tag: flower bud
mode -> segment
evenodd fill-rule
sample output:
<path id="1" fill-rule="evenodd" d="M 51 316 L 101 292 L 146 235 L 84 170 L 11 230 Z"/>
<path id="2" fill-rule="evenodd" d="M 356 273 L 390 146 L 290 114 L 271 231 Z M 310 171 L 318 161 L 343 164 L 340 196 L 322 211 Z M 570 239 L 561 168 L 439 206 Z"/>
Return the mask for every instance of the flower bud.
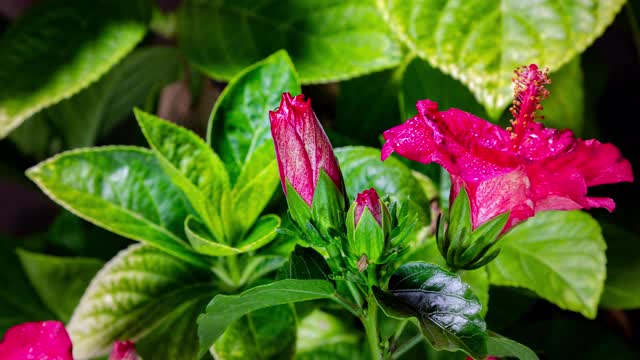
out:
<path id="1" fill-rule="evenodd" d="M 391 216 L 387 207 L 380 199 L 375 189 L 372 188 L 359 193 L 348 211 L 346 220 L 347 230 L 347 252 L 352 260 L 357 261 L 361 261 L 362 255 L 366 256 L 368 263 L 377 263 L 383 255 L 390 231 Z"/>
<path id="2" fill-rule="evenodd" d="M 112 348 L 112 351 L 108 359 L 109 360 L 138 360 L 140 359 L 136 351 L 135 347 L 135 343 L 129 340 L 125 341 L 115 341 Z"/>
<path id="3" fill-rule="evenodd" d="M 346 198 L 342 174 L 328 138 L 311 107 L 310 100 L 305 101 L 303 94 L 293 97 L 288 93 L 284 93 L 279 108 L 269 113 L 273 138 L 282 186 L 287 199 L 290 215 L 299 228 L 306 234 L 312 233 L 308 238 L 313 244 L 322 246 L 330 236 L 330 229 L 340 229 L 343 225 Z"/>
<path id="4" fill-rule="evenodd" d="M 503 213 L 485 222 L 474 229 L 472 221 L 470 200 L 464 187 L 459 192 L 452 205 L 446 223 L 440 217 L 439 221 L 436 239 L 439 251 L 446 261 L 448 266 L 454 269 L 472 270 L 486 265 L 498 255 L 500 249 L 488 252 L 498 240 L 509 218 L 509 212 Z"/>

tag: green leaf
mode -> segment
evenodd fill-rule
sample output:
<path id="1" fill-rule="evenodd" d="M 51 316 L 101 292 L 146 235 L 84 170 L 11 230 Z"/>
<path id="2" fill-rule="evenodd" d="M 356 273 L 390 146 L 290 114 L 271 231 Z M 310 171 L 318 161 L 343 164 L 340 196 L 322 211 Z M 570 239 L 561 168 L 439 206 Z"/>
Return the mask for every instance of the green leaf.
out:
<path id="1" fill-rule="evenodd" d="M 284 2 L 228 1 L 187 1 L 182 7 L 178 16 L 178 42 L 191 62 L 214 79 L 228 80 L 245 67 L 280 49 L 286 49 L 291 55 L 304 83 L 317 83 L 341 80 L 395 66 L 401 61 L 401 50 L 399 45 L 389 33 L 372 0 L 329 0 L 315 1 L 295 0 Z"/>
<path id="2" fill-rule="evenodd" d="M 267 205 L 272 195 L 278 187 L 280 179 L 273 143 L 272 141 L 267 141 L 255 151 L 251 155 L 243 167 L 231 194 L 231 207 L 239 231 L 243 232 L 251 227 Z"/>
<path id="3" fill-rule="evenodd" d="M 74 358 L 90 358 L 104 355 L 109 352 L 114 341 L 118 339 L 129 339 L 137 342 L 155 329 L 160 328 L 168 321 L 179 321 L 177 317 L 191 310 L 185 308 L 200 304 L 214 294 L 210 274 L 204 273 L 182 261 L 148 245 L 135 244 L 119 253 L 100 270 L 86 291 L 67 326 L 73 344 Z M 196 341 L 188 341 L 179 345 L 185 352 L 195 354 L 197 347 Z M 171 349 L 175 353 L 181 354 L 180 358 L 188 358 L 182 356 L 182 350 Z M 195 322 L 185 327 L 192 330 L 195 326 Z M 164 360 L 171 357 L 159 357 Z"/>
<path id="4" fill-rule="evenodd" d="M 144 36 L 151 9 L 147 1 L 102 0 L 89 2 L 82 0 L 70 0 L 65 2 L 47 1 L 35 6 L 15 23 L 0 39 L 0 53 L 5 54 L 0 60 L 0 110 L 0 138 L 4 137 L 24 120 L 40 110 L 76 93 L 98 79 L 126 55 Z"/>
<path id="5" fill-rule="evenodd" d="M 151 147 L 158 158 L 161 165 L 170 178 L 172 182 L 182 190 L 194 208 L 219 242 L 228 243 L 229 232 L 225 230 L 223 223 L 222 203 L 230 190 L 229 178 L 224 165 L 220 159 L 203 140 L 190 130 L 137 109 L 134 112 L 139 125 Z"/>
<path id="6" fill-rule="evenodd" d="M 206 312 L 198 318 L 198 333 L 200 341 L 200 354 L 203 356 L 231 323 L 245 315 L 256 310 L 278 305 L 325 298 L 330 298 L 334 296 L 335 290 L 330 282 L 322 280 L 302 280 L 286 279 L 250 289 L 238 295 L 216 295 L 206 308 Z"/>
<path id="7" fill-rule="evenodd" d="M 420 224 L 425 225 L 429 224 L 429 203 L 419 183 L 412 174 L 411 170 L 396 158 L 391 157 L 383 162 L 380 159 L 380 150 L 367 147 L 342 147 L 335 150 L 345 180 L 345 184 L 350 201 L 353 201 L 358 193 L 371 187 L 375 188 L 382 198 L 387 194 L 391 200 L 401 202 L 408 202 L 410 207 L 409 213 L 416 213 Z"/>
<path id="8" fill-rule="evenodd" d="M 202 296 L 197 296 L 192 299 L 186 299 L 180 304 L 169 314 L 164 317 L 162 323 L 136 343 L 136 349 L 143 359 L 164 360 L 184 359 L 187 360 L 198 360 L 198 342 L 196 320 L 210 299 L 210 295 L 206 297 L 203 291 Z"/>
<path id="9" fill-rule="evenodd" d="M 207 135 L 207 140 L 224 161 L 229 171 L 232 184 L 242 181 L 246 182 L 252 178 L 245 179 L 239 178 L 239 174 L 244 171 L 254 175 L 258 174 L 261 169 L 252 169 L 246 166 L 252 155 L 266 143 L 270 143 L 273 150 L 270 128 L 269 111 L 278 108 L 283 91 L 289 92 L 295 95 L 301 92 L 299 81 L 292 63 L 286 52 L 280 51 L 260 61 L 245 69 L 230 82 L 218 99 L 212 111 L 209 121 Z M 272 150 L 272 158 L 276 157 Z"/>
<path id="10" fill-rule="evenodd" d="M 481 268 L 469 271 L 465 270 L 460 270 L 456 273 L 461 277 L 462 281 L 468 284 L 473 292 L 478 298 L 482 306 L 481 314 L 484 318 L 489 309 L 488 305 L 489 301 L 489 277 L 485 266 Z M 421 246 L 412 248 L 405 261 L 419 261 L 433 263 L 446 269 L 447 263 L 440 253 L 436 244 L 435 239 L 431 239 Z"/>
<path id="11" fill-rule="evenodd" d="M 76 257 L 61 257 L 35 253 L 23 250 L 18 250 L 18 255 L 27 276 L 42 300 L 56 315 L 58 319 L 67 322 L 92 278 L 103 265 L 103 262 L 96 259 Z"/>
<path id="12" fill-rule="evenodd" d="M 585 118 L 584 114 L 585 100 L 583 84 L 583 74 L 580 62 L 580 58 L 576 57 L 575 59 L 563 66 L 557 71 L 550 75 L 552 82 L 548 88 L 550 95 L 542 104 L 545 110 L 540 113 L 545 117 L 542 121 L 546 126 L 559 129 L 570 128 L 578 137 L 582 134 L 585 127 Z"/>
<path id="13" fill-rule="evenodd" d="M 214 256 L 228 256 L 256 250 L 267 244 L 277 236 L 276 230 L 280 225 L 280 218 L 275 215 L 265 215 L 258 220 L 248 236 L 235 246 L 231 246 L 216 242 L 215 238 L 210 234 L 204 225 L 192 216 L 187 217 L 185 224 L 185 231 L 192 246 L 195 250 L 203 254 Z"/>
<path id="14" fill-rule="evenodd" d="M 433 67 L 427 62 L 419 58 L 414 58 L 406 67 L 403 73 L 401 87 L 399 97 L 400 109 L 402 113 L 402 119 L 408 119 L 418 114 L 417 113 L 416 105 L 418 100 L 430 99 L 437 102 L 439 110 L 443 111 L 452 108 L 457 108 L 473 114 L 482 118 L 488 118 L 484 109 L 478 102 L 472 93 L 462 83 L 448 75 Z"/>
<path id="15" fill-rule="evenodd" d="M 108 135 L 115 126 L 130 114 L 133 107 L 148 105 L 159 93 L 164 86 L 178 79 L 182 72 L 182 64 L 177 50 L 169 47 L 146 47 L 134 51 L 96 82 L 73 96 L 43 110 L 26 121 L 11 133 L 10 138 L 22 152 L 41 158 L 58 152 L 62 149 L 92 146 L 102 137 Z"/>
<path id="16" fill-rule="evenodd" d="M 337 316 L 316 309 L 300 321 L 297 332 L 296 355 L 296 359 L 309 360 L 333 359 L 340 360 L 347 360 L 366 359 L 366 351 L 364 351 L 360 333 L 348 325 Z"/>
<path id="17" fill-rule="evenodd" d="M 12 326 L 28 321 L 47 320 L 56 317 L 43 303 L 30 282 L 15 251 L 15 247 L 18 243 L 0 235 L 0 262 L 3 266 L 0 272 L 0 310 L 0 333 L 4 334 L 5 331 Z"/>
<path id="18" fill-rule="evenodd" d="M 276 109 L 279 105 L 282 93 L 287 92 L 298 94 L 301 90 L 297 74 L 286 52 L 280 51 L 254 64 L 241 72 L 227 85 L 214 106 L 208 124 L 207 141 L 221 157 L 229 173 L 230 181 L 233 186 L 230 207 L 233 216 L 231 225 L 241 235 L 252 225 L 263 210 L 277 188 L 279 176 L 274 148 L 270 130 L 269 111 Z"/>
<path id="19" fill-rule="evenodd" d="M 488 266 L 491 284 L 507 286 L 523 287 L 531 290 L 541 297 L 565 309 L 582 313 L 586 317 L 592 319 L 596 316 L 598 302 L 603 290 L 606 273 L 605 264 L 606 260 L 605 253 L 606 244 L 603 240 L 599 224 L 588 214 L 580 211 L 551 211 L 540 213 L 515 227 L 505 234 L 500 241 L 502 248 L 501 254 Z"/>
<path id="20" fill-rule="evenodd" d="M 423 0 L 378 0 L 378 6 L 392 29 L 407 46 L 432 65 L 459 80 L 469 88 L 485 107 L 492 118 L 498 118 L 512 97 L 511 81 L 514 69 L 522 65 L 534 63 L 555 71 L 587 48 L 604 30 L 611 23 L 625 0 L 598 0 L 586 3 L 568 3 L 544 0 L 531 4 L 527 2 L 492 0 L 459 1 Z"/>
<path id="21" fill-rule="evenodd" d="M 291 253 L 289 260 L 289 277 L 293 279 L 309 280 L 313 279 L 330 280 L 329 276 L 331 273 L 328 263 L 322 255 L 310 247 L 304 247 L 296 245 L 294 252 Z"/>
<path id="22" fill-rule="evenodd" d="M 488 354 L 498 357 L 514 357 L 521 360 L 539 360 L 538 356 L 529 348 L 515 341 L 499 335 L 495 333 L 490 332 L 487 341 Z"/>
<path id="23" fill-rule="evenodd" d="M 621 310 L 628 309 L 635 309 L 640 308 L 640 285 L 637 280 L 640 275 L 640 252 L 638 248 L 640 240 L 637 234 L 617 226 L 604 223 L 603 230 L 607 245 L 606 257 L 607 259 L 607 276 L 603 293 L 599 303 L 601 307 Z"/>
<path id="24" fill-rule="evenodd" d="M 397 100 L 398 88 L 395 70 L 387 70 L 359 77 L 339 83 L 339 91 L 336 100 L 336 118 L 334 126 L 336 131 L 352 136 L 364 145 L 377 147 L 381 145 L 380 137 L 385 130 L 397 125 L 401 118 Z"/>
<path id="25" fill-rule="evenodd" d="M 377 300 L 387 315 L 396 318 L 417 318 L 423 334 L 436 349 L 452 351 L 461 350 L 475 358 L 482 358 L 487 354 L 486 339 L 486 325 L 480 313 L 482 306 L 467 284 L 462 281 L 460 277 L 443 269 L 437 265 L 423 262 L 410 262 L 400 267 L 391 277 L 388 288 L 391 295 L 378 289 L 374 291 Z"/>
<path id="26" fill-rule="evenodd" d="M 213 352 L 215 359 L 224 360 L 234 360 L 255 359 L 259 360 L 276 359 L 292 359 L 294 354 L 296 341 L 296 315 L 294 307 L 288 304 L 270 307 L 252 312 L 237 320 L 229 326 L 222 336 L 216 341 Z"/>
<path id="27" fill-rule="evenodd" d="M 123 236 L 147 243 L 193 264 L 208 268 L 208 263 L 189 249 L 184 240 L 183 221 L 190 212 L 190 206 L 182 194 L 164 173 L 152 153 L 142 148 L 119 146 L 110 146 L 69 151 L 51 158 L 27 170 L 27 176 L 32 180 L 51 198 L 66 209 L 90 222 Z"/>

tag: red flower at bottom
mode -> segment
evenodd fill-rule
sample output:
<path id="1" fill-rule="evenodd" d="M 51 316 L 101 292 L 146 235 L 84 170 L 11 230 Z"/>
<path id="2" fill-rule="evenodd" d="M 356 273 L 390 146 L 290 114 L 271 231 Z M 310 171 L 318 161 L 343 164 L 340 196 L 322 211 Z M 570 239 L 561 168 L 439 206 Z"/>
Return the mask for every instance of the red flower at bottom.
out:
<path id="1" fill-rule="evenodd" d="M 72 342 L 62 322 L 50 320 L 39 322 L 28 322 L 16 325 L 7 330 L 0 342 L 0 360 L 73 360 L 72 351 Z M 138 360 L 139 358 L 136 352 L 134 343 L 130 341 L 115 341 L 108 360 Z"/>
<path id="2" fill-rule="evenodd" d="M 510 211 L 510 218 L 503 232 L 540 211 L 586 209 L 602 206 L 612 212 L 615 206 L 612 199 L 587 196 L 587 189 L 593 186 L 633 180 L 631 165 L 614 145 L 576 138 L 571 131 L 550 129 L 535 121 L 537 110 L 541 109 L 540 103 L 549 93 L 543 88 L 549 81 L 545 72 L 541 71 L 534 64 L 516 71 L 514 105 L 511 109 L 514 118 L 511 128 L 505 129 L 458 109 L 439 111 L 436 103 L 427 99 L 417 102 L 418 115 L 395 127 L 384 132 L 385 143 L 382 149 L 383 161 L 394 152 L 406 158 L 424 163 L 437 162 L 449 172 L 452 184 L 450 203 L 454 200 L 463 185 L 469 194 L 474 228 L 498 215 Z"/>

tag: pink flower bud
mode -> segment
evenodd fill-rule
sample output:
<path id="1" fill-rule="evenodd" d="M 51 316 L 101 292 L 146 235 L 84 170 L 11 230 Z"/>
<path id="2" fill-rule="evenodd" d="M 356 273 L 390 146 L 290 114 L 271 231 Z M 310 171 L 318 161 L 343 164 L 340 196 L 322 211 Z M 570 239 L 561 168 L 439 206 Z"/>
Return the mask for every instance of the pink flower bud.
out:
<path id="1" fill-rule="evenodd" d="M 11 327 L 4 335 L 0 344 L 0 359 L 7 360 L 41 359 L 62 360 L 73 360 L 72 353 L 72 344 L 68 334 L 62 322 L 56 321 L 43 321 L 41 322 L 27 322 Z"/>
<path id="2" fill-rule="evenodd" d="M 134 342 L 127 340 L 125 341 L 115 341 L 113 345 L 111 353 L 108 360 L 140 360 L 136 351 Z"/>
<path id="3" fill-rule="evenodd" d="M 329 140 L 312 109 L 310 100 L 305 101 L 303 94 L 293 97 L 288 93 L 283 93 L 280 107 L 276 110 L 269 113 L 272 133 L 283 189 L 286 196 L 286 180 L 307 204 L 311 206 L 318 179 L 323 169 L 340 191 L 343 187 L 342 175 L 336 158 Z"/>
<path id="4" fill-rule="evenodd" d="M 359 193 L 356 198 L 355 217 L 355 224 L 358 224 L 365 208 L 368 208 L 371 213 L 378 224 L 382 225 L 382 212 L 380 200 L 379 196 L 374 188 L 370 188 Z"/>

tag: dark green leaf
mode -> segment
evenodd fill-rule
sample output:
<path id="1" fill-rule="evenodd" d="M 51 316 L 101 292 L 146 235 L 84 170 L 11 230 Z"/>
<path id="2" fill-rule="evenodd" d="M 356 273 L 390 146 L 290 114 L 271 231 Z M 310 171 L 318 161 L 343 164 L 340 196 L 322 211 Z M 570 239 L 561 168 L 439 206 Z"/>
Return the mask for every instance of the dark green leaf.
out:
<path id="1" fill-rule="evenodd" d="M 364 145 L 380 147 L 380 138 L 385 130 L 399 123 L 401 116 L 398 106 L 398 88 L 396 76 L 396 71 L 388 70 L 344 81 L 339 83 L 339 91 L 336 106 L 336 116 L 335 127 L 338 132 L 352 136 Z"/>
<path id="2" fill-rule="evenodd" d="M 313 279 L 328 280 L 331 273 L 328 263 L 322 255 L 313 249 L 296 245 L 294 252 L 291 253 L 289 260 L 289 277 L 293 279 L 309 280 Z"/>
<path id="3" fill-rule="evenodd" d="M 55 318 L 55 316 L 42 302 L 34 288 L 31 285 L 28 278 L 23 269 L 15 250 L 17 243 L 3 236 L 0 236 L 0 261 L 3 267 L 0 273 L 0 311 L 0 333 L 4 334 L 9 327 L 28 321 L 46 320 Z"/>
<path id="4" fill-rule="evenodd" d="M 448 75 L 433 67 L 427 62 L 418 58 L 414 58 L 406 67 L 403 74 L 401 89 L 399 95 L 400 108 L 402 115 L 402 119 L 409 119 L 417 114 L 416 103 L 420 100 L 429 99 L 438 103 L 439 110 L 444 111 L 450 108 L 456 108 L 473 114 L 484 119 L 488 118 L 484 109 L 478 102 L 472 93 L 462 83 Z"/>
<path id="5" fill-rule="evenodd" d="M 73 343 L 74 358 L 90 358 L 108 354 L 115 339 L 130 339 L 135 341 L 143 337 L 148 332 L 161 327 L 168 321 L 173 323 L 193 306 L 197 306 L 214 294 L 210 276 L 182 261 L 152 247 L 141 244 L 135 244 L 124 250 L 110 261 L 98 273 L 84 294 L 67 327 Z M 195 341 L 189 341 L 175 345 L 181 348 L 172 349 L 157 359 L 171 359 L 170 354 L 175 353 L 181 354 L 179 358 L 188 359 L 183 354 L 196 354 L 197 345 Z M 195 323 L 182 324 L 187 330 L 195 328 Z"/>
<path id="6" fill-rule="evenodd" d="M 151 152 L 141 148 L 116 146 L 68 151 L 28 169 L 27 174 L 48 196 L 71 212 L 97 225 L 123 236 L 150 244 L 184 260 L 203 267 L 208 267 L 208 263 L 191 251 L 183 239 L 184 235 L 183 224 L 185 218 L 191 211 L 188 203 L 180 191 L 164 173 Z"/>
<path id="7" fill-rule="evenodd" d="M 94 276 L 103 265 L 102 261 L 90 258 L 70 257 L 61 257 L 18 250 L 18 254 L 26 274 L 42 300 L 56 315 L 62 322 L 67 322 L 85 290 Z"/>
<path id="8" fill-rule="evenodd" d="M 605 243 L 598 223 L 586 213 L 579 211 L 562 212 L 558 210 L 540 213 L 513 228 L 501 238 L 502 252 L 488 267 L 491 283 L 497 285 L 523 287 L 533 291 L 538 295 L 564 309 L 580 312 L 588 318 L 595 318 L 599 299 L 603 290 L 606 273 Z"/>
<path id="9" fill-rule="evenodd" d="M 126 55 L 143 38 L 150 13 L 150 7 L 148 1 L 102 0 L 88 2 L 84 0 L 45 1 L 35 6 L 15 23 L 0 39 L 0 51 L 3 55 L 0 60 L 0 110 L 0 138 L 4 137 L 24 120 L 38 111 L 76 93 L 99 78 Z"/>
<path id="10" fill-rule="evenodd" d="M 435 348 L 451 351 L 461 350 L 476 358 L 482 358 L 487 354 L 486 341 L 486 325 L 480 314 L 482 306 L 467 284 L 462 281 L 460 277 L 441 268 L 437 265 L 423 262 L 410 262 L 400 267 L 391 277 L 388 288 L 391 295 L 378 290 L 375 292 L 376 298 L 389 317 L 406 318 L 416 317 L 420 323 L 423 334 Z"/>
<path id="11" fill-rule="evenodd" d="M 640 250 L 639 252 L 640 241 L 638 235 L 612 224 L 603 224 L 604 235 L 607 243 L 607 276 L 605 284 L 604 291 L 600 300 L 600 306 L 613 309 L 635 309 L 640 308 L 640 284 L 638 280 L 640 277 Z"/>
<path id="12" fill-rule="evenodd" d="M 334 296 L 335 290 L 330 282 L 322 280 L 301 280 L 287 279 L 256 287 L 248 290 L 239 295 L 217 295 L 208 305 L 205 313 L 198 318 L 198 333 L 200 341 L 200 354 L 203 356 L 231 323 L 245 315 L 256 310 L 272 306 L 325 298 L 330 298 Z"/>
<path id="13" fill-rule="evenodd" d="M 468 284 L 473 292 L 478 298 L 482 306 L 481 316 L 485 316 L 488 310 L 489 298 L 489 278 L 486 268 L 480 268 L 478 269 L 468 271 L 464 270 L 460 270 L 456 273 L 461 277 L 462 281 Z M 413 248 L 406 259 L 406 261 L 422 261 L 436 264 L 442 267 L 446 267 L 446 261 L 439 252 L 434 239 L 430 239 L 422 246 Z"/>
<path id="14" fill-rule="evenodd" d="M 286 304 L 258 310 L 250 313 L 232 323 L 214 345 L 213 351 L 215 359 L 224 360 L 236 360 L 253 359 L 260 360 L 275 359 L 292 359 L 295 351 L 297 322 L 295 310 L 293 306 Z"/>
<path id="15" fill-rule="evenodd" d="M 192 63 L 214 79 L 228 80 L 244 68 L 279 49 L 286 49 L 291 55 L 304 83 L 316 83 L 340 80 L 395 66 L 402 60 L 400 46 L 392 37 L 377 10 L 374 0 L 330 0 L 314 1 L 296 0 L 284 2 L 252 1 L 228 1 L 187 1 L 181 8 L 178 18 L 178 42 Z"/>
<path id="16" fill-rule="evenodd" d="M 458 2 L 434 0 L 379 0 L 379 7 L 393 30 L 406 44 L 422 58 L 427 60 L 434 66 L 460 80 L 471 90 L 485 107 L 492 118 L 498 118 L 512 97 L 512 80 L 514 68 L 534 63 L 555 71 L 587 48 L 604 30 L 611 23 L 625 0 L 599 0 L 587 3 L 560 3 L 549 0 L 538 1 L 534 6 L 528 2 L 491 0 L 462 1 Z"/>
<path id="17" fill-rule="evenodd" d="M 63 149 L 91 146 L 100 138 L 106 136 L 122 120 L 131 115 L 132 108 L 136 106 L 142 107 L 149 104 L 159 93 L 163 86 L 178 79 L 181 75 L 182 65 L 177 50 L 169 47 L 146 47 L 132 52 L 95 83 L 73 96 L 45 109 L 26 121 L 11 133 L 10 138 L 22 152 L 40 158 L 56 153 Z"/>

